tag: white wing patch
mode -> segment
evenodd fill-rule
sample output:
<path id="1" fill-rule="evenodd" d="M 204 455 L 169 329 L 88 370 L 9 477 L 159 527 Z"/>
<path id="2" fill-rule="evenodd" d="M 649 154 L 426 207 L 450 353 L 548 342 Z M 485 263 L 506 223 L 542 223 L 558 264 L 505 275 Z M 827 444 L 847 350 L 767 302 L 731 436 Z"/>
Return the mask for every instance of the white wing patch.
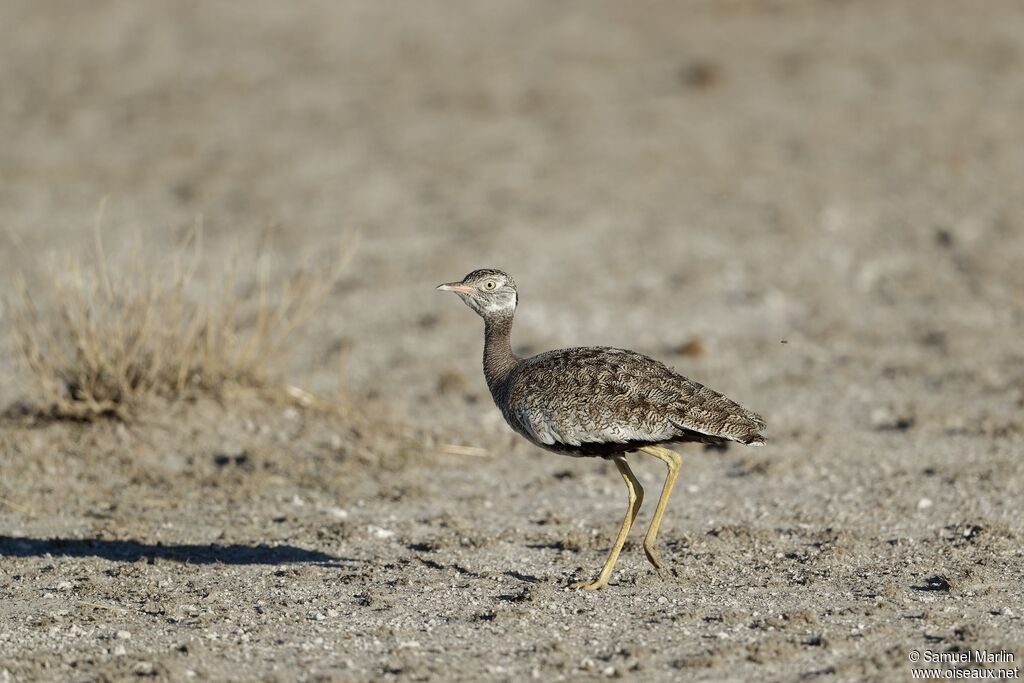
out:
<path id="1" fill-rule="evenodd" d="M 577 447 L 585 443 L 626 443 L 632 441 L 659 441 L 669 439 L 676 433 L 673 426 L 667 419 L 655 429 L 640 429 L 627 425 L 617 424 L 600 426 L 594 423 L 570 424 L 560 423 L 547 411 L 534 411 L 522 409 L 516 413 L 517 420 L 534 440 L 545 445 L 562 444 Z"/>

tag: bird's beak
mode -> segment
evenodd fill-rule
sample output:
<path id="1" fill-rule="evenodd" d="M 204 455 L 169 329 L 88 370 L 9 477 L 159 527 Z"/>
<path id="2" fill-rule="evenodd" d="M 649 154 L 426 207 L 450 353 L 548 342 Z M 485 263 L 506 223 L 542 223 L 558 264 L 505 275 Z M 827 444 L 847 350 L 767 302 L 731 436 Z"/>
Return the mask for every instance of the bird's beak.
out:
<path id="1" fill-rule="evenodd" d="M 458 293 L 471 294 L 474 290 L 471 286 L 465 285 L 459 282 L 453 282 L 440 285 L 435 289 L 443 291 L 452 291 Z"/>

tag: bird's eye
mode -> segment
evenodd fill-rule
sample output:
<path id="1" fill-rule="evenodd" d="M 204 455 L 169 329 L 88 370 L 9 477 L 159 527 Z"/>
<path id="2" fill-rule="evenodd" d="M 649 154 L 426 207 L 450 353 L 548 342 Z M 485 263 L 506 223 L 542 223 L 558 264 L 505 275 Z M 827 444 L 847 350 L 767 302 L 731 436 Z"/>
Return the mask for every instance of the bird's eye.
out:
<path id="1" fill-rule="evenodd" d="M 496 281 L 491 280 L 487 280 L 483 285 L 484 289 L 490 291 L 495 289 L 497 285 Z"/>

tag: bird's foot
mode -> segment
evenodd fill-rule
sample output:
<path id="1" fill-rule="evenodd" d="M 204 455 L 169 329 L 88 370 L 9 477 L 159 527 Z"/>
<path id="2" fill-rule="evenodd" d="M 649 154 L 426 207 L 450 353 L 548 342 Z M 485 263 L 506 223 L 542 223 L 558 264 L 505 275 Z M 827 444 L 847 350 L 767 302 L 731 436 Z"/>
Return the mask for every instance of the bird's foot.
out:
<path id="1" fill-rule="evenodd" d="M 587 591 L 596 591 L 602 589 L 607 583 L 607 579 L 603 580 L 599 577 L 592 582 L 582 581 L 578 581 L 570 584 L 570 587 L 574 589 L 581 589 Z"/>
<path id="2" fill-rule="evenodd" d="M 663 565 L 658 554 L 654 549 L 654 548 L 645 544 L 644 549 L 647 559 L 659 573 L 663 570 Z"/>

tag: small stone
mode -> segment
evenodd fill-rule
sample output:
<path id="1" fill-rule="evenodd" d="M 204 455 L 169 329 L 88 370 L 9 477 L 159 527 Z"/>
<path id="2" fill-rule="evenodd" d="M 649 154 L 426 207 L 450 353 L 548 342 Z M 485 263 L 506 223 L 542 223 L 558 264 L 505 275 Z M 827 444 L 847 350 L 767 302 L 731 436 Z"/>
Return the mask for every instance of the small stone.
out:
<path id="1" fill-rule="evenodd" d="M 703 341 L 698 337 L 693 337 L 676 346 L 672 351 L 677 355 L 695 357 L 704 355 L 706 350 Z"/>
<path id="2" fill-rule="evenodd" d="M 931 508 L 933 505 L 933 501 L 927 497 L 923 497 L 918 501 L 917 506 L 918 510 L 925 510 Z"/>
<path id="3" fill-rule="evenodd" d="M 914 426 L 915 420 L 914 415 L 908 410 L 898 410 L 891 406 L 880 406 L 873 409 L 870 416 L 870 421 L 873 428 L 880 431 L 904 431 L 909 429 Z"/>
<path id="4" fill-rule="evenodd" d="M 156 671 L 154 664 L 152 662 L 144 661 L 140 661 L 133 667 L 133 673 L 138 676 L 150 676 L 155 675 Z"/>
<path id="5" fill-rule="evenodd" d="M 663 596 L 660 596 L 657 600 L 657 604 L 663 605 L 667 603 L 668 601 L 667 597 Z"/>
<path id="6" fill-rule="evenodd" d="M 123 640 L 131 639 L 132 635 L 130 631 L 124 630 L 120 630 L 116 632 L 116 638 Z"/>
<path id="7" fill-rule="evenodd" d="M 376 538 L 383 540 L 391 538 L 395 535 L 394 531 L 372 525 L 368 525 L 367 530 L 370 533 Z"/>

